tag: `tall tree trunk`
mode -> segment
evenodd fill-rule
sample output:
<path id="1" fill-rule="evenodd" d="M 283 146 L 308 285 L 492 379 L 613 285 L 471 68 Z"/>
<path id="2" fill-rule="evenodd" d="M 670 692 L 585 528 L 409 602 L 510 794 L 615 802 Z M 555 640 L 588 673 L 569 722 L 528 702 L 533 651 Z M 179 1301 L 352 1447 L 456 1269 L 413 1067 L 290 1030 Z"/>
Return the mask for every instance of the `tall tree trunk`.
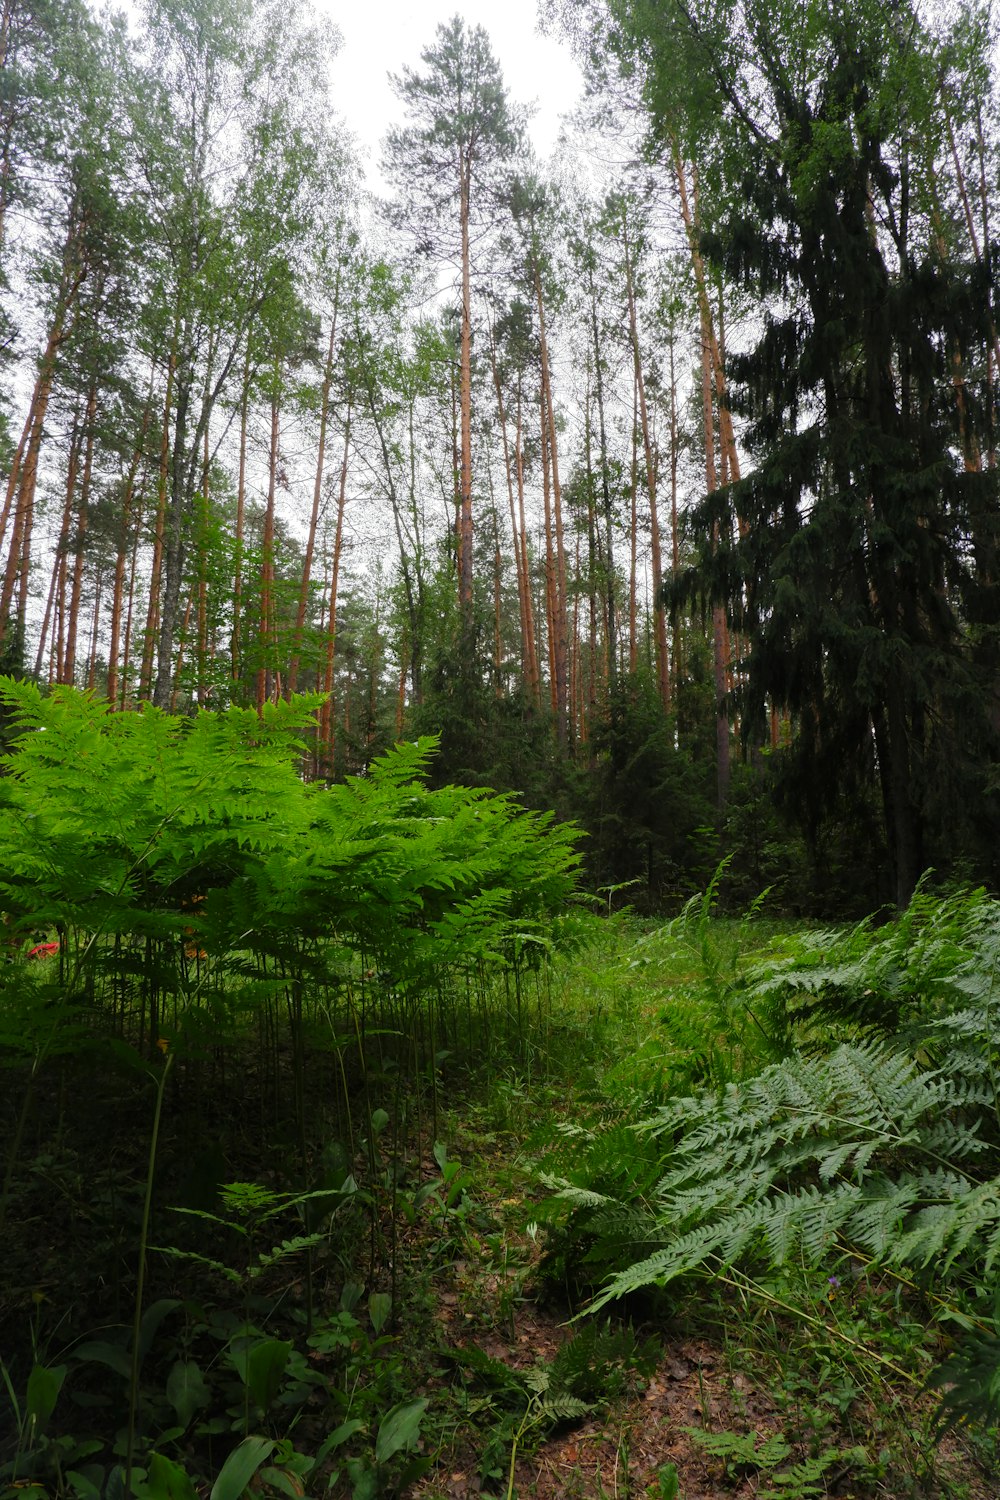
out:
<path id="1" fill-rule="evenodd" d="M 103 593 L 104 569 L 98 566 L 95 582 L 95 595 L 92 618 L 92 624 L 87 666 L 85 681 L 87 690 L 92 692 L 96 685 L 96 673 L 97 651 L 99 636 L 100 614 Z"/>
<path id="2" fill-rule="evenodd" d="M 72 331 L 74 310 L 89 267 L 84 244 L 85 219 L 74 203 L 71 207 L 66 239 L 63 248 L 59 283 L 45 349 L 41 358 L 24 429 L 13 460 L 0 519 L 0 547 L 3 543 L 13 509 L 13 525 L 7 561 L 0 593 L 0 645 L 6 638 L 15 591 L 19 597 L 19 616 L 23 616 L 26 601 L 31 541 L 31 526 L 40 450 L 59 348 Z"/>
<path id="3" fill-rule="evenodd" d="M 195 594 L 193 590 L 188 597 L 179 633 L 177 649 L 171 685 L 171 691 L 168 705 L 170 714 L 176 713 L 182 676 L 186 648 L 188 640 L 190 622 L 195 600 Z"/>
<path id="4" fill-rule="evenodd" d="M 698 210 L 697 174 L 693 171 L 693 205 L 688 193 L 686 172 L 676 145 L 674 151 L 674 164 L 677 177 L 683 219 L 688 240 L 701 318 L 703 340 L 707 339 L 713 384 L 715 389 L 718 412 L 720 446 L 723 452 L 731 481 L 738 482 L 742 476 L 729 403 L 722 352 L 716 335 L 703 258 L 700 249 L 700 228 Z"/>
<path id="5" fill-rule="evenodd" d="M 559 690 L 559 670 L 557 665 L 558 593 L 552 518 L 550 472 L 548 457 L 548 429 L 545 386 L 543 382 L 540 395 L 541 426 L 540 460 L 542 469 L 545 554 L 545 610 L 549 676 L 550 706 L 560 743 L 564 737 L 566 727 L 560 722 L 562 705 Z"/>
<path id="6" fill-rule="evenodd" d="M 3 250 L 6 228 L 6 211 L 11 199 L 11 149 L 17 111 L 12 106 L 3 122 L 0 137 L 0 254 Z M 15 49 L 12 45 L 12 25 L 18 0 L 4 0 L 0 12 L 0 77 L 11 76 L 15 59 Z"/>
<path id="7" fill-rule="evenodd" d="M 501 701 L 504 696 L 502 634 L 502 557 L 499 541 L 499 533 L 497 529 L 494 557 L 494 689 L 496 698 Z"/>
<path id="8" fill-rule="evenodd" d="M 674 355 L 674 342 L 671 336 L 669 347 L 670 403 L 670 475 L 671 497 L 671 571 L 673 580 L 678 577 L 680 568 L 678 514 L 678 480 L 679 446 L 677 408 L 677 388 Z M 673 618 L 672 641 L 672 662 L 675 692 L 679 691 L 682 670 L 681 631 L 679 612 L 675 610 Z"/>
<path id="9" fill-rule="evenodd" d="M 579 608 L 580 598 L 578 589 L 574 594 L 570 635 L 568 696 L 569 700 L 569 740 L 571 745 L 586 739 L 586 727 L 582 699 L 582 677 L 580 666 Z M 579 538 L 575 545 L 574 578 L 579 579 Z"/>
<path id="10" fill-rule="evenodd" d="M 233 615 L 231 646 L 231 678 L 234 683 L 239 680 L 242 670 L 241 628 L 242 587 L 244 540 L 248 423 L 250 392 L 251 366 L 250 345 L 248 339 L 241 394 L 239 455 L 237 489 L 237 507 L 234 552 Z"/>
<path id="11" fill-rule="evenodd" d="M 133 623 L 135 607 L 135 590 L 139 551 L 142 528 L 142 507 L 141 502 L 133 533 L 129 572 L 126 616 L 122 654 L 121 684 L 121 708 L 126 711 L 130 704 L 130 688 L 131 654 L 133 639 Z"/>
<path id="12" fill-rule="evenodd" d="M 633 372 L 633 407 L 631 433 L 630 496 L 630 562 L 629 585 L 629 622 L 628 645 L 629 674 L 634 677 L 638 667 L 637 604 L 638 536 L 638 444 L 639 432 L 638 391 Z"/>
<path id="13" fill-rule="evenodd" d="M 210 647 L 208 619 L 209 611 L 209 550 L 211 530 L 210 456 L 209 427 L 206 423 L 203 441 L 201 493 L 198 508 L 200 515 L 198 521 L 196 654 L 195 695 L 198 707 L 204 706 L 209 691 L 207 679 Z"/>
<path id="14" fill-rule="evenodd" d="M 586 708 L 586 721 L 588 726 L 592 724 L 596 709 L 597 616 L 597 580 L 599 545 L 592 462 L 591 399 L 588 369 L 588 380 L 584 406 L 584 443 L 587 509 L 588 581 L 588 662 Z M 577 546 L 577 575 L 579 575 L 579 550 Z M 581 733 L 581 738 L 589 737 Z"/>
<path id="15" fill-rule="evenodd" d="M 154 522 L 153 553 L 151 563 L 147 615 L 138 690 L 139 699 L 144 700 L 151 696 L 153 681 L 153 664 L 160 619 L 160 601 L 170 463 L 170 424 L 176 368 L 176 348 L 178 332 L 176 324 L 168 364 L 161 438 L 156 510 Z"/>
<path id="16" fill-rule="evenodd" d="M 536 262 L 533 266 L 535 291 L 539 322 L 541 377 L 543 400 L 543 417 L 547 417 L 548 453 L 551 468 L 552 496 L 555 530 L 554 652 L 556 732 L 559 743 L 565 745 L 568 732 L 568 655 L 567 638 L 568 622 L 566 566 L 561 491 L 558 462 L 558 449 L 540 270 Z"/>
<path id="17" fill-rule="evenodd" d="M 521 645 L 522 679 L 526 685 L 530 682 L 530 671 L 531 643 L 528 624 L 529 616 L 529 585 L 524 573 L 524 556 L 518 530 L 515 503 L 513 466 L 511 461 L 506 404 L 504 399 L 493 326 L 491 324 L 489 348 L 491 367 L 500 423 L 503 457 L 512 532 L 519 611 L 519 622 Z"/>
<path id="18" fill-rule="evenodd" d="M 525 513 L 524 458 L 522 436 L 522 396 L 521 377 L 519 372 L 517 394 L 515 440 L 515 472 L 517 484 L 521 569 L 525 590 L 524 598 L 526 639 L 528 651 L 527 664 L 528 690 L 532 703 L 539 708 L 541 704 L 541 687 L 532 590 Z"/>
<path id="19" fill-rule="evenodd" d="M 651 436 L 638 332 L 633 271 L 630 249 L 627 216 L 622 214 L 622 239 L 630 336 L 646 473 L 646 483 L 650 514 L 653 596 L 653 617 L 654 649 L 657 689 L 661 704 L 665 711 L 670 708 L 670 686 L 665 614 L 661 600 L 663 578 L 661 544 L 658 514 L 656 465 Z"/>
<path id="20" fill-rule="evenodd" d="M 4 537 L 12 510 L 13 520 L 9 549 L 0 592 L 0 644 L 6 639 L 15 593 L 22 597 L 27 584 L 25 572 L 25 556 L 31 542 L 31 521 L 39 458 L 49 400 L 51 395 L 57 350 L 63 338 L 61 322 L 52 327 L 35 384 L 27 421 L 12 464 L 3 511 L 0 515 L 0 543 Z"/>
<path id="21" fill-rule="evenodd" d="M 175 417 L 169 479 L 169 495 L 164 528 L 162 578 L 159 585 L 160 601 L 156 680 L 153 691 L 154 705 L 167 710 L 174 697 L 174 664 L 172 659 L 181 592 L 185 552 L 183 530 L 189 495 L 187 468 L 190 413 L 195 380 L 194 353 L 182 338 L 175 369 Z"/>
<path id="22" fill-rule="evenodd" d="M 108 661 L 107 698 L 113 709 L 117 705 L 119 678 L 119 661 L 126 568 L 133 524 L 132 507 L 139 470 L 145 456 L 145 447 L 152 415 L 152 376 L 150 389 L 143 415 L 141 432 L 125 482 L 122 504 L 121 533 L 117 550 L 113 584 Z"/>
<path id="23" fill-rule="evenodd" d="M 260 593 L 259 637 L 260 660 L 258 665 L 256 698 L 258 713 L 262 713 L 264 704 L 271 696 L 272 676 L 275 660 L 276 636 L 273 594 L 274 570 L 274 525 L 279 447 L 281 381 L 280 363 L 276 360 L 273 375 L 274 385 L 271 402 L 271 432 L 269 452 L 269 477 L 263 536 Z"/>
<path id="24" fill-rule="evenodd" d="M 335 291 L 331 328 L 320 401 L 320 421 L 312 506 L 292 644 L 292 651 L 288 674 L 287 689 L 289 698 L 296 692 L 302 639 L 309 599 L 312 566 L 321 501 L 325 461 L 326 443 L 338 316 L 340 275 L 338 270 Z"/>
<path id="25" fill-rule="evenodd" d="M 606 646 L 608 688 L 614 689 L 617 671 L 617 644 L 613 518 L 607 447 L 602 355 L 597 310 L 597 299 L 592 268 L 588 267 L 591 328 L 593 342 L 601 469 L 601 484 L 605 537 L 604 542 L 606 571 L 605 604 L 607 641 Z"/>
<path id="26" fill-rule="evenodd" d="M 460 406 L 461 428 L 460 477 L 460 511 L 458 535 L 458 567 L 460 612 L 463 650 L 470 649 L 474 634 L 473 593 L 473 531 L 471 433 L 471 285 L 469 231 L 471 174 L 471 160 L 462 151 L 459 158 L 462 297 L 460 340 Z"/>
<path id="27" fill-rule="evenodd" d="M 729 720 L 725 705 L 728 670 L 728 632 L 725 611 L 721 605 L 716 605 L 712 612 L 713 650 L 713 671 L 716 705 L 717 800 L 720 814 L 724 811 L 728 801 L 730 774 Z M 717 487 L 715 456 L 715 427 L 712 392 L 711 357 L 704 315 L 702 321 L 702 384 L 706 477 L 706 491 L 711 494 Z M 718 530 L 716 525 L 713 538 L 718 542 Z"/>
<path id="28" fill-rule="evenodd" d="M 77 412 L 74 416 L 69 448 L 65 496 L 59 533 L 54 554 L 51 581 L 35 661 L 35 677 L 40 680 L 47 638 L 54 607 L 57 613 L 53 625 L 53 648 L 60 662 L 62 657 L 61 643 L 56 645 L 56 629 L 62 630 L 59 590 L 60 580 L 65 585 L 66 558 L 80 458 L 83 442 L 83 426 Z"/>
<path id="29" fill-rule="evenodd" d="M 88 524 L 90 494 L 96 433 L 97 383 L 95 378 L 90 386 L 84 429 L 85 435 L 84 458 L 77 515 L 77 541 L 66 635 L 66 647 L 62 681 L 72 685 L 75 677 L 77 637 Z"/>
<path id="30" fill-rule="evenodd" d="M 335 735 L 333 704 L 332 700 L 337 627 L 337 608 L 340 565 L 341 561 L 351 429 L 351 407 L 349 401 L 345 416 L 343 453 L 340 474 L 335 535 L 331 574 L 327 628 L 327 645 L 323 684 L 324 702 L 321 710 L 319 730 L 320 750 L 318 765 L 325 765 L 327 774 L 333 776 L 334 767 Z"/>

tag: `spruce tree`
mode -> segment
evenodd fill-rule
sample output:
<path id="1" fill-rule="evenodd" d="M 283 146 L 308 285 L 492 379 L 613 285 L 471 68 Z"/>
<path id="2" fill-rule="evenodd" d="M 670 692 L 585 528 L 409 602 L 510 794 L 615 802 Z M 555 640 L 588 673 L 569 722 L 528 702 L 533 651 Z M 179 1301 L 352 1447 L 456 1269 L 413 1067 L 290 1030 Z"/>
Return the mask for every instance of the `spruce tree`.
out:
<path id="1" fill-rule="evenodd" d="M 785 706 L 797 720 L 797 751 L 807 797 L 820 806 L 851 773 L 877 782 L 894 870 L 894 898 L 905 905 L 928 861 L 956 852 L 964 806 L 975 797 L 980 818 L 996 815 L 985 775 L 994 745 L 998 682 L 993 661 L 977 647 L 970 623 L 1000 617 L 995 573 L 979 564 L 977 536 L 997 534 L 997 475 L 963 466 L 960 429 L 990 409 L 985 383 L 992 287 L 990 266 L 936 249 L 912 181 L 913 142 L 926 98 L 927 50 L 916 16 L 863 6 L 809 7 L 812 29 L 794 52 L 789 38 L 769 32 L 763 5 L 744 5 L 743 28 L 757 85 L 751 96 L 743 70 L 731 76 L 712 63 L 720 103 L 744 149 L 733 179 L 732 204 L 704 245 L 724 271 L 760 300 L 761 317 L 754 348 L 731 360 L 735 403 L 756 461 L 753 473 L 706 498 L 694 517 L 701 557 L 695 579 L 729 608 L 732 623 L 749 642 L 743 725 L 753 733 L 770 702 Z M 956 356 L 968 371 L 963 411 L 953 384 Z M 797 66 L 810 58 L 822 71 Z"/>

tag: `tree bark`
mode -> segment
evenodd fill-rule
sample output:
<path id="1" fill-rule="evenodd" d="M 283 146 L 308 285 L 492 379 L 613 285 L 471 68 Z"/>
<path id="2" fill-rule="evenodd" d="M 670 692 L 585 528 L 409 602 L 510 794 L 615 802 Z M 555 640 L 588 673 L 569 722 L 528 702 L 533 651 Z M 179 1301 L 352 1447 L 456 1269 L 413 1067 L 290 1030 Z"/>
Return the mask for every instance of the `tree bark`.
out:
<path id="1" fill-rule="evenodd" d="M 712 612 L 713 672 L 716 706 L 717 804 L 721 816 L 728 802 L 730 775 L 730 743 L 728 714 L 725 707 L 728 669 L 728 632 L 725 610 L 722 605 L 715 605 Z M 706 491 L 711 494 L 717 487 L 715 460 L 715 428 L 712 391 L 711 356 L 704 313 L 702 319 L 702 384 L 706 477 Z M 716 526 L 713 535 L 717 545 L 719 532 Z"/>
<path id="2" fill-rule="evenodd" d="M 553 601 L 553 623 L 555 634 L 552 653 L 555 679 L 555 707 L 557 739 L 562 746 L 567 743 L 569 702 L 568 687 L 568 650 L 567 641 L 568 619 L 566 566 L 561 491 L 558 462 L 558 449 L 540 270 L 536 262 L 533 266 L 534 284 L 539 321 L 540 360 L 543 401 L 543 418 L 547 418 L 548 453 L 551 470 L 552 503 L 555 529 L 555 591 Z M 547 446 L 543 443 L 543 464 Z"/>
<path id="3" fill-rule="evenodd" d="M 320 401 L 320 422 L 312 507 L 295 623 L 286 692 L 290 698 L 296 691 L 303 631 L 308 608 L 312 566 L 321 501 L 325 461 L 326 442 L 338 315 L 340 274 L 338 269 L 335 291 L 331 328 Z"/>
<path id="4" fill-rule="evenodd" d="M 242 382 L 240 413 L 240 430 L 234 558 L 233 617 L 231 644 L 231 678 L 234 683 L 238 682 L 242 671 L 241 634 L 242 582 L 245 516 L 247 445 L 251 366 L 250 347 L 248 342 Z"/>
<path id="5" fill-rule="evenodd" d="M 145 407 L 140 437 L 127 475 L 122 502 L 122 531 L 117 551 L 113 584 L 108 663 L 107 698 L 113 709 L 117 705 L 119 679 L 118 660 L 119 656 L 126 567 L 133 521 L 132 510 L 136 482 L 145 453 L 145 446 L 152 415 L 152 383 Z"/>
<path id="6" fill-rule="evenodd" d="M 526 685 L 530 680 L 529 664 L 531 655 L 531 645 L 528 622 L 529 618 L 529 587 L 524 572 L 524 559 L 516 516 L 513 469 L 511 460 L 506 405 L 504 399 L 493 326 L 490 327 L 490 359 L 500 423 L 502 447 L 512 533 L 519 611 L 519 623 L 521 643 L 522 678 Z"/>
<path id="7" fill-rule="evenodd" d="M 65 563 L 83 436 L 78 411 L 74 417 L 69 448 L 65 496 L 60 527 L 53 558 L 51 581 L 35 661 L 35 678 L 40 681 L 46 644 L 51 621 L 53 625 L 53 651 L 61 661 L 62 647 L 56 641 L 57 628 L 61 629 L 61 601 L 59 595 L 60 581 L 65 582 Z M 57 615 L 53 622 L 53 609 Z"/>
<path id="8" fill-rule="evenodd" d="M 462 296 L 460 339 L 460 411 L 461 433 L 460 466 L 460 510 L 458 534 L 458 562 L 459 598 L 463 651 L 470 650 L 474 637 L 473 580 L 473 532 L 471 430 L 471 318 L 470 221 L 471 162 L 464 151 L 459 151 Z"/>
<path id="9" fill-rule="evenodd" d="M 653 615 L 654 647 L 657 689 L 661 704 L 665 711 L 670 708 L 670 687 L 665 614 L 660 600 L 663 579 L 660 532 L 657 505 L 656 467 L 651 437 L 638 333 L 633 272 L 630 250 L 627 216 L 622 214 L 622 238 L 630 335 L 646 473 L 646 483 L 650 514 L 653 585 Z"/>
<path id="10" fill-rule="evenodd" d="M 605 595 L 607 676 L 609 689 L 613 690 L 617 673 L 617 640 L 614 560 L 613 517 L 608 464 L 602 356 L 597 311 L 597 300 L 592 268 L 588 267 L 591 328 L 594 352 L 595 376 L 601 467 L 601 490 L 603 502 L 605 559 L 606 573 Z"/>
<path id="11" fill-rule="evenodd" d="M 172 345 L 168 361 L 161 440 L 156 510 L 146 623 L 138 692 L 140 700 L 146 700 L 151 694 L 154 654 L 159 628 L 162 571 L 170 461 L 170 415 L 172 407 L 176 364 L 177 327 L 175 326 Z"/>
<path id="12" fill-rule="evenodd" d="M 269 476 L 262 545 L 259 627 L 258 634 L 260 656 L 257 675 L 256 701 L 258 713 L 262 714 L 264 705 L 271 695 L 276 639 L 273 597 L 274 565 L 274 525 L 279 446 L 281 378 L 280 365 L 276 360 L 273 374 L 274 384 L 271 401 L 271 431 L 269 453 Z"/>
<path id="13" fill-rule="evenodd" d="M 318 765 L 325 766 L 327 775 L 332 777 L 334 770 L 335 732 L 332 700 L 337 627 L 337 604 L 342 545 L 351 432 L 351 408 L 349 402 L 345 416 L 343 453 L 340 474 L 334 547 L 332 563 L 327 630 L 327 645 L 323 685 L 324 701 L 321 711 L 319 728 L 320 750 Z"/>
<path id="14" fill-rule="evenodd" d="M 66 633 L 66 648 L 62 681 L 70 685 L 74 682 L 76 663 L 76 646 L 85 555 L 85 542 L 89 516 L 89 505 L 93 466 L 97 401 L 97 384 L 95 379 L 90 386 L 85 422 L 84 464 L 81 478 L 77 528 L 77 547 L 74 563 L 69 611 Z"/>

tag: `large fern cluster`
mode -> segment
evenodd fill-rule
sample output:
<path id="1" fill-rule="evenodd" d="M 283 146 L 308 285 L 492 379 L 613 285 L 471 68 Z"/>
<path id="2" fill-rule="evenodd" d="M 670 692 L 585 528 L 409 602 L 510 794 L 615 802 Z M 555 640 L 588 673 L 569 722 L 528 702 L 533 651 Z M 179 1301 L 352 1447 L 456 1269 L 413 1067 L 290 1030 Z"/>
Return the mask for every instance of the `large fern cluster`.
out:
<path id="1" fill-rule="evenodd" d="M 989 1276 L 1000 1257 L 997 1048 L 1000 1043 L 1000 906 L 979 894 L 936 902 L 922 893 L 897 928 L 809 935 L 793 952 L 760 964 L 742 985 L 745 1005 L 784 1018 L 787 1056 L 724 1088 L 702 1088 L 671 1099 L 626 1127 L 594 1132 L 568 1168 L 546 1179 L 555 1194 L 544 1212 L 559 1225 L 551 1253 L 564 1277 L 600 1285 L 594 1305 L 695 1272 L 735 1265 L 814 1267 L 848 1251 L 862 1261 L 905 1267 L 938 1284 L 965 1271 Z M 820 1010 L 835 1024 L 833 1044 L 821 1051 Z M 852 1015 L 851 997 L 864 1001 Z"/>
<path id="2" fill-rule="evenodd" d="M 832 1028 L 844 1036 L 867 1034 L 894 1037 L 905 1027 L 928 1021 L 970 1000 L 976 1003 L 992 993 L 1000 954 L 1000 907 L 981 890 L 937 898 L 921 885 L 907 909 L 891 922 L 878 926 L 869 918 L 848 930 L 799 930 L 785 941 L 782 957 L 770 956 L 747 970 L 744 1001 L 776 1030 L 792 1027 L 799 1041 L 808 1040 L 812 1026 L 827 1040 Z"/>
<path id="3" fill-rule="evenodd" d="M 29 684 L 0 680 L 0 698 L 13 728 L 0 782 L 0 899 L 12 948 L 26 951 L 39 935 L 59 935 L 59 963 L 39 985 L 30 965 L 8 965 L 0 982 L 0 1045 L 31 1054 L 77 1049 L 81 1033 L 51 1007 L 81 1004 L 97 1030 L 109 1014 L 118 1033 L 151 1049 L 164 1030 L 175 1040 L 221 1032 L 229 1017 L 280 1003 L 298 1028 L 311 1003 L 320 1033 L 356 1037 L 358 1013 L 371 1009 L 373 981 L 381 1008 L 419 1005 L 486 973 L 519 970 L 556 941 L 575 882 L 575 832 L 520 807 L 514 798 L 479 789 L 426 785 L 434 739 L 396 747 L 361 776 L 331 787 L 305 784 L 298 773 L 301 734 L 317 705 L 310 699 L 267 706 L 262 717 L 248 709 L 182 719 L 152 710 L 118 715 L 94 697 L 65 689 L 46 697 Z M 391 1013 L 380 1030 L 406 1033 L 408 1019 Z"/>
<path id="4" fill-rule="evenodd" d="M 721 1099 L 697 1095 L 661 1109 L 638 1129 L 671 1143 L 647 1213 L 662 1245 L 647 1257 L 616 1273 L 597 1304 L 655 1281 L 660 1285 L 706 1263 L 731 1264 L 744 1260 L 783 1265 L 791 1259 L 817 1266 L 837 1248 L 854 1247 L 867 1259 L 946 1271 L 960 1258 L 991 1269 L 1000 1251 L 1000 1180 L 994 1174 L 995 1099 L 989 1078 L 946 1067 L 928 1072 L 882 1043 L 841 1045 L 827 1057 L 796 1057 L 726 1091 Z M 977 1039 L 989 1046 L 982 1016 Z M 971 1015 L 966 1017 L 966 1038 L 973 1034 Z"/>

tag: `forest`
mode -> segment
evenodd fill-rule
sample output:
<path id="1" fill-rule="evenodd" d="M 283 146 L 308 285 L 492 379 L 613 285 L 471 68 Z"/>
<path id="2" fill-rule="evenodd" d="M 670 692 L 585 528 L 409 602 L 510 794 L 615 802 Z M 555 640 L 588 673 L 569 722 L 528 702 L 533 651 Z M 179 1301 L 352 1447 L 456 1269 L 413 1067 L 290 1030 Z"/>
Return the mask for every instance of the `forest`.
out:
<path id="1" fill-rule="evenodd" d="M 240 1496 L 604 1497 L 994 1500 L 1000 1469 L 1000 1112 L 995 1061 L 1000 1040 L 1000 339 L 1000 32 L 991 0 L 539 0 L 539 25 L 580 63 L 587 90 L 544 161 L 483 27 L 454 15 L 399 74 L 375 192 L 330 78 L 340 40 L 330 11 L 292 0 L 0 0 L 0 1293 L 0 1493 L 36 1500 L 240 1500 Z"/>

